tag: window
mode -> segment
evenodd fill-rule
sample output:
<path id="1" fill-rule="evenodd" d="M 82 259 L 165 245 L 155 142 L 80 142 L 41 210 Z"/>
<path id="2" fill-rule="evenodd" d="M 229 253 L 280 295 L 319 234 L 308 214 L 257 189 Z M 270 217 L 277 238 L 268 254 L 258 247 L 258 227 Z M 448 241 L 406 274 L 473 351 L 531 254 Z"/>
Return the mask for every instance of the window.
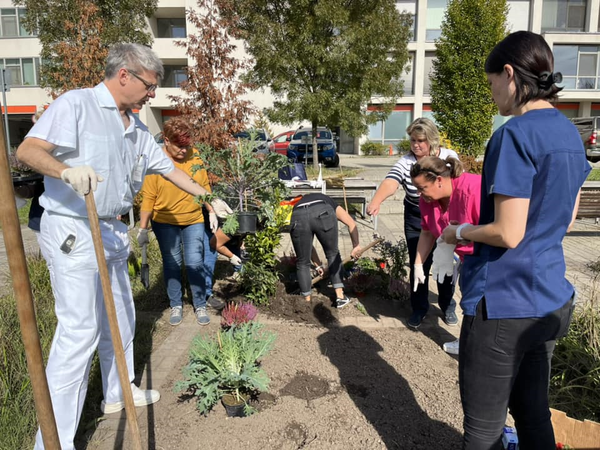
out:
<path id="1" fill-rule="evenodd" d="M 283 143 L 287 141 L 288 137 L 287 133 L 282 135 L 274 139 L 274 142 L 277 143 Z"/>
<path id="2" fill-rule="evenodd" d="M 4 68 L 6 70 L 7 82 L 11 87 L 32 86 L 38 86 L 39 76 L 39 58 L 8 58 L 6 59 L 0 59 L 0 68 Z"/>
<path id="3" fill-rule="evenodd" d="M 447 0 L 428 0 L 427 6 L 426 27 L 426 41 L 433 41 L 441 36 L 441 24 L 443 20 L 447 4 Z"/>
<path id="4" fill-rule="evenodd" d="M 529 0 L 509 0 L 507 2 L 509 9 L 507 16 L 507 23 L 510 30 L 512 32 L 523 30 L 529 30 L 530 2 Z"/>
<path id="5" fill-rule="evenodd" d="M 433 62 L 435 59 L 435 52 L 426 52 L 424 62 L 424 73 L 425 77 L 424 80 L 423 95 L 429 95 L 430 93 L 431 80 L 431 76 L 433 69 Z"/>
<path id="6" fill-rule="evenodd" d="M 414 95 L 414 52 L 409 52 L 409 59 L 405 68 L 400 78 L 404 83 L 404 96 L 409 96 Z"/>
<path id="7" fill-rule="evenodd" d="M 26 13 L 26 10 L 21 8 L 0 8 L 0 37 L 27 37 L 31 35 L 25 30 L 24 23 L 24 17 Z"/>
<path id="8" fill-rule="evenodd" d="M 542 32 L 553 31 L 576 31 L 583 32 L 585 27 L 585 16 L 587 5 L 587 0 L 544 0 L 542 14 Z"/>
<path id="9" fill-rule="evenodd" d="M 164 77 L 161 83 L 161 87 L 174 87 L 179 88 L 182 82 L 187 81 L 187 77 L 186 66 L 176 66 L 164 65 Z"/>
<path id="10" fill-rule="evenodd" d="M 169 19 L 161 18 L 157 18 L 157 38 L 187 38 L 186 26 L 186 22 L 185 18 L 173 18 Z"/>
<path id="11" fill-rule="evenodd" d="M 416 16 L 417 0 L 396 0 L 396 7 L 399 12 L 403 13 L 407 13 L 411 15 L 413 20 L 411 30 L 411 36 L 410 41 L 414 42 L 416 39 L 416 26 L 417 18 Z"/>
<path id="12" fill-rule="evenodd" d="M 600 76 L 599 57 L 599 46 L 573 45 L 555 45 L 553 50 L 555 61 L 555 71 L 563 73 L 563 81 L 562 86 L 567 90 L 595 90 L 600 89 L 599 76 Z"/>
<path id="13" fill-rule="evenodd" d="M 378 122 L 369 126 L 368 140 L 376 142 L 380 142 L 384 144 L 396 143 L 407 136 L 406 129 L 412 121 L 412 110 L 399 110 L 392 112 L 385 122 Z"/>

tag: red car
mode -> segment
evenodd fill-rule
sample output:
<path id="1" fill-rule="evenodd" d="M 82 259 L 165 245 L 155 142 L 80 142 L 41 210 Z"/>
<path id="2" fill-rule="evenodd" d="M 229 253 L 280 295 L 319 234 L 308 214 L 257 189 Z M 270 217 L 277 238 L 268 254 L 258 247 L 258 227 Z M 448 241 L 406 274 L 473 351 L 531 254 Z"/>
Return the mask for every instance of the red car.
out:
<path id="1" fill-rule="evenodd" d="M 272 141 L 272 150 L 280 154 L 286 155 L 289 144 L 295 132 L 294 130 L 290 130 L 280 134 L 274 137 Z"/>

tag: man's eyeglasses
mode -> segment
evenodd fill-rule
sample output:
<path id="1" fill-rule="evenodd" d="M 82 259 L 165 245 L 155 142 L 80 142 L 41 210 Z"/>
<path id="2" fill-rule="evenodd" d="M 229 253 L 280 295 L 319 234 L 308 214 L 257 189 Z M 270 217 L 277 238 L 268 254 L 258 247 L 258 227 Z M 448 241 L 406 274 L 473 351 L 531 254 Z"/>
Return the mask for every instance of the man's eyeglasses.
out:
<path id="1" fill-rule="evenodd" d="M 128 72 L 132 74 L 132 75 L 143 83 L 146 89 L 149 93 L 153 92 L 157 89 L 158 85 L 156 84 L 152 84 L 148 82 L 141 77 L 135 72 L 131 70 L 128 69 Z"/>

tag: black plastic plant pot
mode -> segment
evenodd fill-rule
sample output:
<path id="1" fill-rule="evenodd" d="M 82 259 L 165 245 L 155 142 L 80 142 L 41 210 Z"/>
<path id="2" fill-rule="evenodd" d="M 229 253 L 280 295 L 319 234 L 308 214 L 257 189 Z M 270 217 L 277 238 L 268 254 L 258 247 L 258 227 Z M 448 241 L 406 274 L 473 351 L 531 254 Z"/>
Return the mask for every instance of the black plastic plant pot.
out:
<path id="1" fill-rule="evenodd" d="M 257 228 L 257 212 L 247 212 L 243 211 L 238 213 L 238 221 L 239 225 L 238 232 L 240 234 L 252 234 L 256 232 Z"/>
<path id="2" fill-rule="evenodd" d="M 245 405 L 245 400 L 238 401 L 234 395 L 229 394 L 225 394 L 222 398 L 222 404 L 224 405 L 228 417 L 245 417 L 245 413 L 244 409 Z"/>

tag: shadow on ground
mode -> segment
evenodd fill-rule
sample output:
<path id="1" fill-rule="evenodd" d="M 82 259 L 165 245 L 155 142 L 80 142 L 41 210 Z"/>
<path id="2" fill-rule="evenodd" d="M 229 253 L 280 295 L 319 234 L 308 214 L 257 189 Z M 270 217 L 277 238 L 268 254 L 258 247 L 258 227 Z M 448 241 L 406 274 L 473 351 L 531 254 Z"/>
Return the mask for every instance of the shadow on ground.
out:
<path id="1" fill-rule="evenodd" d="M 341 384 L 364 416 L 377 431 L 386 448 L 393 449 L 405 448 L 434 450 L 439 449 L 460 448 L 462 437 L 458 431 L 447 424 L 430 418 L 426 412 L 419 406 L 407 381 L 389 364 L 379 355 L 383 348 L 368 334 L 355 326 L 335 327 L 336 321 L 331 317 L 328 310 L 317 305 L 315 309 L 315 316 L 319 317 L 328 331 L 318 338 L 320 349 L 338 369 Z"/>

